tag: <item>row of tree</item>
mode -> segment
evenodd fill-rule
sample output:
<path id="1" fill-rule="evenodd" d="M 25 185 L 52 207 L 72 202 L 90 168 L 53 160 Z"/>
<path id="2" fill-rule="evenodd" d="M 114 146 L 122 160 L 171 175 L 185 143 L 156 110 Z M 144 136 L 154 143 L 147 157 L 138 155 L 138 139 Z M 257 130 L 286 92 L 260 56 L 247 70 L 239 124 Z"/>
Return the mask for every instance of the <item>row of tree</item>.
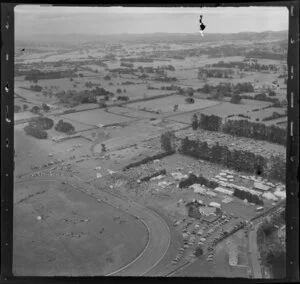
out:
<path id="1" fill-rule="evenodd" d="M 211 94 L 215 92 L 220 94 L 224 96 L 231 96 L 234 94 L 238 94 L 250 92 L 254 92 L 254 88 L 252 84 L 249 82 L 245 82 L 243 83 L 238 83 L 235 85 L 231 83 L 219 83 L 219 84 L 215 86 L 213 85 L 205 84 L 200 90 L 205 93 Z"/>
<path id="2" fill-rule="evenodd" d="M 198 71 L 198 79 L 202 79 L 207 77 L 218 78 L 232 78 L 232 77 L 234 74 L 234 70 L 230 69 L 215 69 L 199 68 Z"/>
<path id="3" fill-rule="evenodd" d="M 259 205 L 264 205 L 264 203 L 263 201 L 259 196 L 246 191 L 235 188 L 233 195 L 239 198 L 240 199 L 244 200 L 246 199 L 249 203 L 253 203 Z"/>
<path id="4" fill-rule="evenodd" d="M 273 112 L 272 115 L 269 116 L 262 119 L 262 121 L 267 121 L 277 119 L 282 117 L 286 117 L 288 115 L 284 113 L 285 114 L 281 114 L 277 112 Z"/>
<path id="5" fill-rule="evenodd" d="M 137 58 L 121 58 L 120 61 L 123 62 L 139 62 L 152 63 L 154 60 L 150 58 L 143 57 L 139 57 Z"/>
<path id="6" fill-rule="evenodd" d="M 75 70 L 57 71 L 51 71 L 43 72 L 39 70 L 33 69 L 29 71 L 28 71 L 24 78 L 24 80 L 28 80 L 30 81 L 37 82 L 38 80 L 47 79 L 57 79 L 67 77 L 72 77 L 76 75 L 74 71 Z"/>
<path id="7" fill-rule="evenodd" d="M 224 124 L 222 117 L 214 115 L 209 115 L 201 114 L 200 119 L 198 117 L 195 113 L 192 117 L 191 127 L 195 130 L 199 128 L 204 130 L 215 131 L 219 131 L 235 136 L 250 138 L 267 141 L 283 145 L 286 145 L 286 141 L 287 137 L 286 129 L 273 125 L 267 126 L 262 123 L 252 122 L 245 119 L 233 120 L 226 120 Z"/>
<path id="8" fill-rule="evenodd" d="M 105 101 L 109 99 L 109 97 L 113 97 L 115 94 L 111 92 L 97 86 L 95 89 L 89 90 L 79 91 L 79 92 L 74 90 L 62 91 L 55 94 L 55 95 L 59 100 L 61 104 L 63 104 L 67 105 L 74 106 L 85 103 L 97 103 L 97 97 L 104 97 Z"/>
<path id="9" fill-rule="evenodd" d="M 30 88 L 32 91 L 41 92 L 43 88 L 39 85 L 31 85 Z"/>
<path id="10" fill-rule="evenodd" d="M 230 149 L 224 145 L 219 145 L 218 141 L 217 143 L 210 147 L 206 141 L 190 140 L 187 136 L 181 141 L 181 145 L 179 149 L 180 153 L 211 162 L 224 165 L 237 171 L 242 171 L 247 172 L 253 174 L 259 174 L 268 178 L 277 180 L 285 182 L 285 178 L 286 166 L 285 161 L 279 156 L 273 156 L 269 159 L 257 154 L 248 151 L 242 150 Z M 169 144 L 172 145 L 172 141 L 169 142 Z M 170 136 L 169 138 L 171 141 L 172 139 Z"/>
<path id="11" fill-rule="evenodd" d="M 232 68 L 239 68 L 240 70 L 249 71 L 277 71 L 278 69 L 276 65 L 272 64 L 260 64 L 256 62 L 245 62 L 237 61 L 229 62 L 219 61 L 218 63 L 212 64 L 207 64 L 206 67 L 213 67 Z"/>

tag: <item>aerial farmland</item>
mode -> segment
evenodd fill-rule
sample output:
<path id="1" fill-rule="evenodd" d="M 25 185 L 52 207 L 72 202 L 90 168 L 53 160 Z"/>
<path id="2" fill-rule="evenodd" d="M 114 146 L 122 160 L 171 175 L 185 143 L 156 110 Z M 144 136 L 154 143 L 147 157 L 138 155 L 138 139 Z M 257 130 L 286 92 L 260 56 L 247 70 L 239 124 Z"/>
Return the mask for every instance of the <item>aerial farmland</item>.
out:
<path id="1" fill-rule="evenodd" d="M 199 40 L 199 34 L 138 35 L 93 37 L 93 35 L 61 38 L 42 37 L 31 41 L 16 38 L 15 71 L 15 98 L 14 133 L 15 137 L 14 206 L 14 274 L 20 276 L 177 276 L 259 278 L 260 274 L 253 268 L 254 256 L 250 254 L 253 236 L 266 215 L 282 216 L 285 205 L 285 177 L 287 106 L 286 94 L 287 82 L 287 31 L 257 33 L 241 34 L 208 34 Z M 264 267 L 265 275 L 272 275 L 272 266 Z M 26 51 L 19 52 L 23 45 Z"/>

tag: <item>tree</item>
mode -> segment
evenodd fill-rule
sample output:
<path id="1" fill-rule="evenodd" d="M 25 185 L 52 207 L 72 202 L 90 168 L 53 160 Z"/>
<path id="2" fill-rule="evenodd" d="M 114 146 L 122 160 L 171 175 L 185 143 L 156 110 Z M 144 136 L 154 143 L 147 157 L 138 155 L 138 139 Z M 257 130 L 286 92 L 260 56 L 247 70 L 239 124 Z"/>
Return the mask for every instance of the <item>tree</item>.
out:
<path id="1" fill-rule="evenodd" d="M 23 111 L 26 111 L 28 109 L 28 105 L 26 104 L 24 104 L 23 107 Z"/>
<path id="2" fill-rule="evenodd" d="M 35 125 L 30 124 L 26 126 L 25 125 L 24 130 L 26 134 L 34 137 L 38 139 L 47 139 L 48 135 L 47 132 L 38 127 L 33 126 Z"/>
<path id="3" fill-rule="evenodd" d="M 43 103 L 42 105 L 42 109 L 46 112 L 47 112 L 51 109 L 50 108 L 47 104 Z"/>
<path id="4" fill-rule="evenodd" d="M 231 99 L 230 102 L 234 104 L 239 104 L 241 101 L 241 96 L 238 94 L 234 94 Z"/>
<path id="5" fill-rule="evenodd" d="M 104 108 L 108 106 L 107 105 L 104 101 L 100 101 L 98 104 L 98 105 L 100 108 Z"/>
<path id="6" fill-rule="evenodd" d="M 104 78 L 104 80 L 111 80 L 111 77 L 108 75 L 107 74 Z"/>
<path id="7" fill-rule="evenodd" d="M 199 246 L 196 248 L 195 255 L 197 257 L 199 257 L 203 255 L 203 250 L 201 246 Z"/>
<path id="8" fill-rule="evenodd" d="M 122 93 L 122 91 L 119 87 L 116 91 L 118 94 Z"/>
<path id="9" fill-rule="evenodd" d="M 70 134 L 72 134 L 75 130 L 74 126 L 71 124 L 67 122 L 62 121 L 64 120 L 59 120 L 57 124 L 55 126 L 55 130 L 60 132 L 64 132 Z"/>
<path id="10" fill-rule="evenodd" d="M 174 150 L 173 140 L 175 137 L 174 133 L 169 131 L 167 131 L 161 135 L 161 146 L 166 152 L 170 152 Z"/>
<path id="11" fill-rule="evenodd" d="M 194 95 L 194 90 L 192 88 L 188 88 L 187 90 L 187 94 L 190 98 L 191 97 Z"/>
<path id="12" fill-rule="evenodd" d="M 106 148 L 105 144 L 101 144 L 101 152 L 106 152 Z"/>
<path id="13" fill-rule="evenodd" d="M 192 124 L 191 122 L 192 128 L 193 130 L 197 130 L 199 122 L 198 124 L 198 118 L 196 114 L 194 114 L 192 118 Z"/>
<path id="14" fill-rule="evenodd" d="M 15 105 L 14 108 L 14 112 L 16 113 L 21 111 L 22 109 L 19 105 Z"/>
<path id="15" fill-rule="evenodd" d="M 36 114 L 40 112 L 40 108 L 37 106 L 33 106 L 30 111 L 31 111 L 31 112 Z"/>

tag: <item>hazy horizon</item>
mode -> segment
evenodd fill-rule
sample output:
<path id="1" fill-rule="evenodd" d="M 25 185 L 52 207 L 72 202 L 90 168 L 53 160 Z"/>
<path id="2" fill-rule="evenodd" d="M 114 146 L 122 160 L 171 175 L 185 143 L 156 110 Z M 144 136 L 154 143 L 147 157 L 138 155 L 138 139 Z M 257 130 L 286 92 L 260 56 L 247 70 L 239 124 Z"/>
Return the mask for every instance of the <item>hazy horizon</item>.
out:
<path id="1" fill-rule="evenodd" d="M 74 34 L 95 35 L 149 34 L 158 33 L 183 34 L 193 34 L 199 32 L 199 15 L 203 14 L 203 21 L 206 26 L 205 34 L 225 34 L 247 32 L 284 31 L 288 29 L 288 10 L 284 7 L 247 7 L 189 8 L 180 7 L 172 8 L 147 8 L 125 7 L 60 7 L 29 5 L 20 5 L 15 8 L 15 32 L 17 37 L 29 37 L 37 34 L 52 35 L 50 34 L 61 35 Z"/>

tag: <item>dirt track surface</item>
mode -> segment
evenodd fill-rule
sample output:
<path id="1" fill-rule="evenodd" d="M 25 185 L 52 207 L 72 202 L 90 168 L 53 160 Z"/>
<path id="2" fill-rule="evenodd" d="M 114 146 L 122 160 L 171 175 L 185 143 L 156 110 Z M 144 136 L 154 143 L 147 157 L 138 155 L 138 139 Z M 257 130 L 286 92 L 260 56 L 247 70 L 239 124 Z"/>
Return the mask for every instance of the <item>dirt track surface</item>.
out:
<path id="1" fill-rule="evenodd" d="M 99 268 L 99 274 L 95 274 L 95 267 L 91 270 L 85 266 L 84 260 L 82 264 L 83 268 L 82 272 L 87 276 L 96 275 L 119 276 L 140 276 L 144 275 L 154 268 L 164 257 L 170 245 L 170 231 L 166 222 L 157 214 L 151 210 L 131 201 L 123 200 L 120 198 L 106 192 L 101 191 L 93 186 L 81 183 L 72 178 L 55 178 L 45 177 L 43 178 L 25 180 L 28 181 L 47 181 L 51 182 L 64 181 L 72 185 L 74 190 L 78 190 L 86 194 L 100 202 L 106 203 L 118 209 L 136 217 L 138 219 L 146 226 L 148 233 L 148 237 L 146 245 L 138 255 L 132 260 L 132 259 L 126 264 L 116 269 L 108 266 L 105 270 Z M 76 258 L 76 262 L 81 262 Z"/>

